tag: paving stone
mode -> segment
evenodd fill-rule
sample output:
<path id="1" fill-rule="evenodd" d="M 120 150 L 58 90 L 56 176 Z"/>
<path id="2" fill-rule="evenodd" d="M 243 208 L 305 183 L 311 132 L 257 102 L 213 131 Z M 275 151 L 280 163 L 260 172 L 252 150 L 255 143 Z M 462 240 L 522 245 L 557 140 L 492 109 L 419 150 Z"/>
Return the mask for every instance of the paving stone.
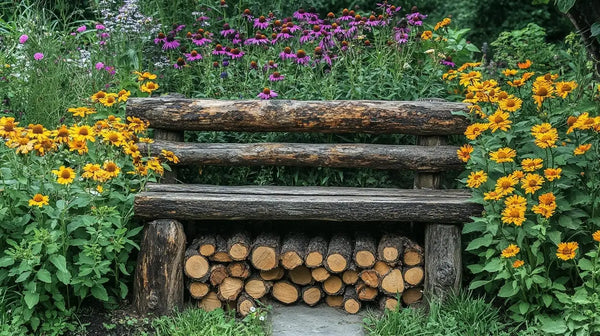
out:
<path id="1" fill-rule="evenodd" d="M 285 306 L 277 304 L 273 306 L 272 315 L 273 327 L 272 325 L 273 336 L 365 336 L 362 326 L 362 320 L 365 314 L 363 309 L 359 314 L 352 315 L 323 304 L 314 307 L 298 304 L 299 305 Z"/>

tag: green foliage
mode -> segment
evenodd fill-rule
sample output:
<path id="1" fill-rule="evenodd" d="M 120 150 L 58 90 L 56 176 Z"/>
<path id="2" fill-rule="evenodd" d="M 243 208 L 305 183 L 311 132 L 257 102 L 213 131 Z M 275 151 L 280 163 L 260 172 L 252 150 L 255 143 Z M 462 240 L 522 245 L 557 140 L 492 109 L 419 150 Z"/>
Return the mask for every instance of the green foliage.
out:
<path id="1" fill-rule="evenodd" d="M 493 60 L 502 67 L 515 67 L 517 62 L 523 62 L 527 59 L 531 59 L 538 69 L 544 71 L 557 68 L 557 51 L 554 45 L 545 42 L 546 33 L 544 29 L 536 24 L 530 23 L 525 28 L 511 31 L 502 32 L 496 40 L 491 43 L 493 50 Z"/>
<path id="2" fill-rule="evenodd" d="M 239 336 L 245 336 L 266 335 L 270 334 L 270 323 L 267 319 L 267 315 L 270 308 L 259 308 L 252 312 L 240 321 L 235 318 L 235 311 L 225 311 L 220 308 L 209 312 L 199 309 L 189 309 L 177 314 L 172 317 L 163 317 L 153 321 L 152 325 L 155 329 L 155 336 L 177 336 L 200 335 Z"/>

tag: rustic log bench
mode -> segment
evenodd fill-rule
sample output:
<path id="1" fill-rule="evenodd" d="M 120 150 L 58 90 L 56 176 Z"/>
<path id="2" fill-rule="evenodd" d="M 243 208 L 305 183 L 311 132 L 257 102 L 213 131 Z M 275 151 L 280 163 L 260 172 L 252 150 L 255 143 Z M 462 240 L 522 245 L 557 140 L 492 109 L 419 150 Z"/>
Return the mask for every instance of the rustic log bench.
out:
<path id="1" fill-rule="evenodd" d="M 469 202 L 470 194 L 465 190 L 439 190 L 441 171 L 463 168 L 456 155 L 458 147 L 446 145 L 446 136 L 463 133 L 467 125 L 467 119 L 451 113 L 467 109 L 465 104 L 436 101 L 393 102 L 389 101 L 256 101 L 194 100 L 168 97 L 164 98 L 137 98 L 128 100 L 127 115 L 147 120 L 155 132 L 155 142 L 150 149 L 154 154 L 163 149 L 173 151 L 180 159 L 182 164 L 259 166 L 263 165 L 340 167 L 409 170 L 415 171 L 414 189 L 263 186 L 229 186 L 174 184 L 151 184 L 135 198 L 135 216 L 146 221 L 135 277 L 134 301 L 139 313 L 165 314 L 183 305 L 184 283 L 182 274 L 186 237 L 181 221 L 192 220 L 291 220 L 416 222 L 425 224 L 425 295 L 442 295 L 459 287 L 461 280 L 461 224 L 482 212 L 479 206 Z M 183 131 L 297 132 L 363 133 L 388 134 L 396 133 L 417 135 L 417 145 L 262 143 L 240 144 L 183 143 Z"/>

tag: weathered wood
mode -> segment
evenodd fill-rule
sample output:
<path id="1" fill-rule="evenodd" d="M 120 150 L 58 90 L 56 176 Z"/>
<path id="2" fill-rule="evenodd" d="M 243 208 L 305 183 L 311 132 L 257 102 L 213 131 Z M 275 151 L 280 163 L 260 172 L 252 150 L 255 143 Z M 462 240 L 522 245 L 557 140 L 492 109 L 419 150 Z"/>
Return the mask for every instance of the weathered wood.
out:
<path id="1" fill-rule="evenodd" d="M 269 281 L 267 281 L 255 276 L 246 281 L 244 288 L 244 291 L 254 299 L 260 299 L 270 292 L 273 284 Z"/>
<path id="2" fill-rule="evenodd" d="M 149 121 L 152 128 L 175 130 L 267 132 L 272 131 L 294 132 L 379 133 L 399 133 L 421 135 L 433 135 L 462 134 L 468 125 L 468 120 L 462 116 L 452 115 L 452 111 L 468 111 L 466 104 L 445 102 L 403 101 L 302 101 L 280 100 L 213 100 L 170 98 L 129 98 L 127 105 L 126 116 L 134 116 Z"/>
<path id="3" fill-rule="evenodd" d="M 422 300 L 423 296 L 423 288 L 421 287 L 415 287 L 407 289 L 402 293 L 402 302 L 406 305 L 411 305 L 417 303 L 418 303 Z"/>
<path id="4" fill-rule="evenodd" d="M 154 139 L 158 141 L 162 140 L 168 142 L 180 142 L 184 140 L 184 132 L 180 130 L 176 130 L 156 129 L 154 133 Z M 170 171 L 165 171 L 160 181 L 162 183 L 169 184 L 178 183 L 177 174 L 177 170 L 178 169 L 174 168 Z M 156 154 L 157 157 L 161 151 L 159 149 L 159 153 Z"/>
<path id="5" fill-rule="evenodd" d="M 225 278 L 229 276 L 229 274 L 226 266 L 222 264 L 213 264 L 211 267 L 210 271 L 209 280 L 212 286 L 216 286 L 220 285 Z"/>
<path id="6" fill-rule="evenodd" d="M 414 189 L 438 189 L 440 184 L 441 178 L 441 174 L 434 172 L 420 172 L 415 174 L 414 181 Z M 437 147 L 446 145 L 447 139 L 441 134 L 433 136 L 421 136 L 417 137 L 417 145 L 428 147 Z"/>
<path id="7" fill-rule="evenodd" d="M 323 263 L 326 269 L 333 273 L 340 273 L 346 270 L 351 262 L 352 254 L 352 248 L 353 246 L 351 238 L 346 234 L 335 234 L 330 240 L 328 247 L 327 255 Z"/>
<path id="8" fill-rule="evenodd" d="M 355 314 L 359 312 L 361 307 L 361 303 L 359 300 L 356 290 L 353 286 L 346 286 L 343 297 L 343 309 L 347 312 L 351 314 Z"/>
<path id="9" fill-rule="evenodd" d="M 305 259 L 305 265 L 310 268 L 316 268 L 321 266 L 327 252 L 328 244 L 327 240 L 321 236 L 315 236 L 310 239 L 307 247 L 307 251 Z"/>
<path id="10" fill-rule="evenodd" d="M 208 258 L 212 261 L 219 262 L 230 262 L 234 260 L 231 257 L 228 252 L 227 243 L 226 239 L 220 235 L 216 235 L 215 238 L 215 252 Z"/>
<path id="11" fill-rule="evenodd" d="M 216 244 L 215 235 L 211 233 L 207 233 L 200 236 L 194 240 L 193 246 L 197 246 L 198 252 L 202 255 L 206 257 L 212 256 L 215 252 L 216 248 Z"/>
<path id="12" fill-rule="evenodd" d="M 395 268 L 390 270 L 387 274 L 383 275 L 380 284 L 380 290 L 385 294 L 393 296 L 403 292 L 405 287 L 404 281 L 402 276 L 402 272 L 399 268 Z"/>
<path id="13" fill-rule="evenodd" d="M 460 288 L 461 278 L 461 228 L 457 226 L 450 226 L 438 224 L 429 224 L 425 230 L 425 293 L 429 296 L 435 296 L 442 299 L 452 291 L 456 291 Z"/>
<path id="14" fill-rule="evenodd" d="M 250 252 L 251 246 L 251 238 L 249 233 L 245 231 L 238 231 L 231 235 L 227 240 L 227 251 L 230 257 L 234 260 L 238 261 L 245 260 L 248 256 Z"/>
<path id="15" fill-rule="evenodd" d="M 225 301 L 236 301 L 238 296 L 242 291 L 244 287 L 244 281 L 238 278 L 228 277 L 221 281 L 223 282 L 219 285 L 217 294 L 220 300 Z"/>
<path id="16" fill-rule="evenodd" d="M 353 285 L 358 281 L 359 277 L 359 272 L 355 263 L 351 262 L 348 267 L 342 274 L 342 281 L 347 285 Z"/>
<path id="17" fill-rule="evenodd" d="M 384 193 L 396 195 L 380 196 L 370 196 L 368 190 L 364 191 L 362 196 L 333 195 L 329 196 L 309 196 L 301 193 L 285 195 L 221 194 L 209 193 L 195 193 L 141 192 L 135 199 L 135 212 L 139 218 L 157 218 L 161 217 L 191 220 L 223 219 L 232 220 L 254 219 L 267 220 L 321 220 L 344 221 L 410 221 L 429 222 L 460 223 L 468 221 L 470 217 L 481 212 L 480 205 L 469 202 L 470 196 L 467 190 L 442 190 L 434 192 L 423 190 L 403 190 L 398 189 Z M 297 186 L 296 192 L 306 188 Z M 314 190 L 321 190 L 314 187 L 307 187 Z"/>
<path id="18" fill-rule="evenodd" d="M 456 153 L 459 147 L 455 146 L 438 146 L 432 147 L 405 145 L 357 144 L 272 143 L 198 143 L 157 141 L 153 144 L 139 143 L 140 149 L 158 156 L 163 149 L 171 151 L 177 156 L 181 165 L 259 166 L 267 166 L 272 165 L 281 166 L 317 167 L 360 168 L 409 170 L 424 172 L 434 172 L 463 169 L 465 164 L 457 158 Z"/>
<path id="19" fill-rule="evenodd" d="M 183 267 L 186 239 L 182 224 L 174 220 L 157 220 L 147 223 L 145 226 L 136 268 L 133 293 L 134 305 L 139 313 L 143 315 L 150 313 L 158 315 L 170 314 L 174 309 L 182 309 L 184 292 Z"/>
<path id="20" fill-rule="evenodd" d="M 303 264 L 306 256 L 306 251 L 308 244 L 308 237 L 303 233 L 297 232 L 293 232 L 288 234 L 283 238 L 281 247 L 280 256 L 280 262 L 282 267 L 286 269 L 291 270 Z"/>
<path id="21" fill-rule="evenodd" d="M 331 275 L 331 273 L 324 267 L 316 267 L 318 268 L 313 268 L 311 271 L 311 275 L 314 280 L 318 282 L 323 282 L 328 279 Z"/>
<path id="22" fill-rule="evenodd" d="M 188 290 L 189 292 L 191 297 L 195 299 L 201 299 L 205 296 L 207 295 L 210 290 L 210 286 L 206 283 L 202 282 L 193 281 L 188 284 Z"/>
<path id="23" fill-rule="evenodd" d="M 187 249 L 186 252 L 186 256 L 184 264 L 184 272 L 186 276 L 194 280 L 203 282 L 208 278 L 210 267 L 208 260 L 204 256 L 200 255 L 196 249 Z"/>
<path id="24" fill-rule="evenodd" d="M 328 295 L 325 297 L 325 301 L 328 306 L 336 308 L 341 308 L 343 305 L 343 295 Z"/>
<path id="25" fill-rule="evenodd" d="M 386 274 L 391 270 L 391 267 L 386 263 L 384 261 L 378 260 L 373 267 L 373 268 L 379 275 L 381 277 Z"/>
<path id="26" fill-rule="evenodd" d="M 303 286 L 311 284 L 313 281 L 313 279 L 311 275 L 311 270 L 309 269 L 305 266 L 302 265 L 288 271 L 288 274 L 290 281 L 298 285 Z"/>
<path id="27" fill-rule="evenodd" d="M 397 234 L 385 234 L 380 240 L 378 246 L 378 256 L 380 260 L 385 261 L 388 265 L 393 266 L 397 265 L 400 262 L 403 255 L 404 247 L 404 239 L 401 235 Z"/>
<path id="28" fill-rule="evenodd" d="M 359 232 L 355 234 L 355 242 L 353 254 L 353 259 L 357 266 L 363 268 L 372 268 L 376 261 L 377 251 L 377 244 L 375 238 L 370 234 L 366 232 Z"/>
<path id="29" fill-rule="evenodd" d="M 366 284 L 368 286 L 375 288 L 379 287 L 382 278 L 375 269 L 367 269 L 360 272 L 359 276 L 360 280 Z"/>
<path id="30" fill-rule="evenodd" d="M 359 300 L 364 301 L 374 301 L 377 296 L 379 292 L 377 288 L 374 288 L 361 281 L 359 281 L 355 286 L 355 287 Z"/>
<path id="31" fill-rule="evenodd" d="M 290 304 L 295 302 L 299 299 L 300 295 L 300 291 L 298 287 L 294 284 L 288 281 L 283 280 L 277 282 L 273 285 L 272 292 L 273 297 L 282 303 L 286 304 Z"/>
<path id="32" fill-rule="evenodd" d="M 404 268 L 403 272 L 403 276 L 405 283 L 408 287 L 412 287 L 420 285 L 423 282 L 424 278 L 424 272 L 423 268 L 419 266 L 415 266 L 415 267 Z"/>
<path id="33" fill-rule="evenodd" d="M 302 299 L 307 305 L 312 306 L 316 305 L 321 299 L 324 295 L 324 294 L 320 287 L 318 286 L 308 286 L 303 288 L 302 289 Z"/>
<path id="34" fill-rule="evenodd" d="M 279 280 L 284 277 L 285 271 L 282 267 L 277 267 L 273 269 L 266 271 L 260 271 L 260 277 L 265 280 L 269 281 Z"/>
<path id="35" fill-rule="evenodd" d="M 252 308 L 256 308 L 256 304 L 253 298 L 246 293 L 242 292 L 239 296 L 237 302 L 236 309 L 237 313 L 243 317 L 247 316 L 252 310 Z"/>
<path id="36" fill-rule="evenodd" d="M 214 291 L 210 291 L 204 298 L 198 302 L 198 306 L 199 308 L 209 312 L 222 307 L 223 303 L 222 302 L 218 297 L 217 293 Z"/>
<path id="37" fill-rule="evenodd" d="M 332 275 L 329 277 L 323 282 L 322 287 L 324 291 L 327 295 L 341 295 L 343 292 L 345 286 L 344 285 L 340 277 L 335 275 Z"/>
<path id="38" fill-rule="evenodd" d="M 423 249 L 420 245 L 413 241 L 405 238 L 404 252 L 403 257 L 403 266 L 413 266 L 422 265 L 424 261 L 424 253 Z"/>
<path id="39" fill-rule="evenodd" d="M 257 269 L 263 271 L 271 270 L 277 267 L 279 263 L 280 237 L 273 233 L 260 233 L 256 238 L 254 242 L 250 258 L 252 265 Z"/>
<path id="40" fill-rule="evenodd" d="M 227 269 L 229 276 L 237 278 L 245 279 L 249 277 L 251 273 L 251 269 L 248 263 L 239 261 L 241 262 L 233 262 L 227 265 Z"/>

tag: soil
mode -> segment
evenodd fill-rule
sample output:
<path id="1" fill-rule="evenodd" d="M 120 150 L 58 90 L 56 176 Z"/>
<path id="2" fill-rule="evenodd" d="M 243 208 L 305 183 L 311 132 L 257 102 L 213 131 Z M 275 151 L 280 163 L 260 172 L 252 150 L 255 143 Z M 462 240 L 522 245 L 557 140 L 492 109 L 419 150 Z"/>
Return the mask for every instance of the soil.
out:
<path id="1" fill-rule="evenodd" d="M 134 313 L 135 309 L 129 304 L 125 303 L 116 310 L 107 310 L 103 308 L 101 304 L 83 306 L 78 312 L 77 319 L 82 327 L 77 331 L 70 334 L 69 336 L 110 336 L 139 335 L 145 333 L 149 335 L 153 335 L 153 329 L 151 325 L 152 320 L 147 317 L 142 317 Z"/>

